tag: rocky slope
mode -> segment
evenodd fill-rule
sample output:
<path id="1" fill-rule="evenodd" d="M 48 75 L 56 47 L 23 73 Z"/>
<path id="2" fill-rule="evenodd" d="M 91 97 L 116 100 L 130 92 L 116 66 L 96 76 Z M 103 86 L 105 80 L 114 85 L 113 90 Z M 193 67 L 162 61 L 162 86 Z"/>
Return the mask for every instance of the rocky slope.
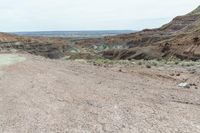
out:
<path id="1" fill-rule="evenodd" d="M 195 60 L 200 59 L 200 42 L 199 38 L 200 28 L 200 7 L 199 7 L 190 13 L 183 16 L 179 16 L 173 19 L 170 23 L 165 25 L 160 28 L 151 30 L 147 29 L 137 33 L 127 35 L 119 36 L 114 38 L 110 38 L 110 40 L 118 40 L 126 42 L 126 43 L 129 47 L 128 49 L 112 50 L 107 51 L 103 53 L 103 56 L 107 58 L 128 59 L 136 58 L 137 59 L 144 58 L 148 59 L 155 58 L 169 57 L 167 58 L 176 57 L 183 59 L 190 59 Z"/>
<path id="2" fill-rule="evenodd" d="M 18 36 L 4 33 L 0 33 L 0 50 L 1 52 L 9 50 L 14 49 L 22 51 L 25 51 L 32 54 L 39 55 L 50 58 L 55 59 L 59 58 L 64 56 L 64 50 L 68 48 L 63 44 L 68 44 L 67 40 L 58 38 L 54 38 L 36 37 L 30 37 Z"/>

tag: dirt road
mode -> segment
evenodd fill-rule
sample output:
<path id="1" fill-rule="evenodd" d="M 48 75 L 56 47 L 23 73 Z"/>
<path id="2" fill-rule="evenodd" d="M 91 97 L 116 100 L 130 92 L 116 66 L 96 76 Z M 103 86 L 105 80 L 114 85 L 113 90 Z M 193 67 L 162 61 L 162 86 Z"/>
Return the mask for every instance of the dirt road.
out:
<path id="1" fill-rule="evenodd" d="M 23 54 L 25 55 L 19 55 L 25 59 L 15 64 L 7 64 L 0 67 L 0 132 L 3 133 L 89 133 L 101 133 L 105 132 L 122 133 L 196 133 L 200 132 L 200 88 L 198 89 L 200 78 L 198 71 L 192 72 L 183 68 L 170 68 L 160 67 L 148 69 L 140 66 L 121 68 L 120 72 L 118 66 L 105 68 L 96 66 L 83 62 L 55 60 L 50 60 L 39 57 Z M 188 89 L 181 88 L 176 85 L 184 81 L 195 85 Z"/>

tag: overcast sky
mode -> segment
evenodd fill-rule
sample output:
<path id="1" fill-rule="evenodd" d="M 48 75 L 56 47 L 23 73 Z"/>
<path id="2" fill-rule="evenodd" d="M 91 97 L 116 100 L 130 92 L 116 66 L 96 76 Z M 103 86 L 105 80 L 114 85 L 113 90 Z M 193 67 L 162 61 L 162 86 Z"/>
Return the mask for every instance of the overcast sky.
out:
<path id="1" fill-rule="evenodd" d="M 8 32 L 15 31 L 34 31 L 69 30 L 122 30 L 126 29 L 135 30 L 139 30 L 145 28 L 151 28 L 158 27 L 165 23 L 169 21 L 174 17 L 178 15 L 182 15 L 187 13 L 191 11 L 199 5 L 200 5 L 200 0 L 0 0 L 0 31 L 4 31 Z"/>

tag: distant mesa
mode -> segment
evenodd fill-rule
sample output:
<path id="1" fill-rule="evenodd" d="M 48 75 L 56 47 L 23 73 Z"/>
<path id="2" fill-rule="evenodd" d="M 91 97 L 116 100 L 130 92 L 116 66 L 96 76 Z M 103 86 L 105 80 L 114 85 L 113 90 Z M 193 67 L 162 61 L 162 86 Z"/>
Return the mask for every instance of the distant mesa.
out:
<path id="1" fill-rule="evenodd" d="M 75 38 L 95 38 L 109 36 L 113 36 L 121 34 L 127 34 L 132 33 L 137 31 L 127 30 L 99 30 L 95 31 L 95 30 L 93 31 L 46 31 L 30 32 L 14 32 L 14 34 L 26 36 L 35 36 L 52 37 L 58 37 Z"/>

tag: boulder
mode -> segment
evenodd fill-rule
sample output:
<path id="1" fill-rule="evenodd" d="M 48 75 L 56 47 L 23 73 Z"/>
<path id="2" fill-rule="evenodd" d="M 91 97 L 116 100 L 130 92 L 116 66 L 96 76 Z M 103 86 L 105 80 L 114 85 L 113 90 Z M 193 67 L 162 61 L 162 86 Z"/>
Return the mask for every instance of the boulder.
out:
<path id="1" fill-rule="evenodd" d="M 190 88 L 190 84 L 186 83 L 181 83 L 177 86 L 183 88 L 188 88 L 189 89 Z"/>

